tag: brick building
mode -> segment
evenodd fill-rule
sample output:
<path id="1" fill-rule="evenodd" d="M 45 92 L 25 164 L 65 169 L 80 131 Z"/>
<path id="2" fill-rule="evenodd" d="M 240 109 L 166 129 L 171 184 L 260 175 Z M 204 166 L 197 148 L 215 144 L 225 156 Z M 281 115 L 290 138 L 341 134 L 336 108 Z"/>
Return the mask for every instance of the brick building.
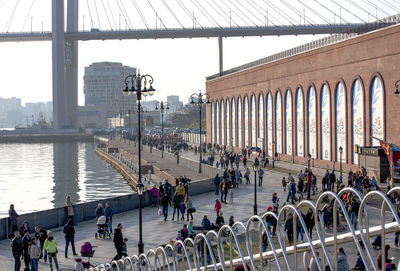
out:
<path id="1" fill-rule="evenodd" d="M 395 82 L 400 79 L 400 24 L 359 35 L 351 35 L 341 34 L 328 37 L 234 69 L 221 76 L 216 75 L 207 78 L 206 89 L 211 98 L 211 105 L 207 107 L 207 142 L 233 147 L 237 150 L 249 146 L 257 146 L 263 148 L 269 156 L 278 151 L 280 159 L 300 163 L 306 163 L 308 154 L 311 155 L 316 166 L 338 168 L 340 157 L 339 147 L 343 149 L 342 158 L 346 170 L 358 168 L 359 158 L 354 146 L 378 146 L 380 142 L 372 137 L 378 138 L 400 145 L 400 95 L 394 95 Z"/>

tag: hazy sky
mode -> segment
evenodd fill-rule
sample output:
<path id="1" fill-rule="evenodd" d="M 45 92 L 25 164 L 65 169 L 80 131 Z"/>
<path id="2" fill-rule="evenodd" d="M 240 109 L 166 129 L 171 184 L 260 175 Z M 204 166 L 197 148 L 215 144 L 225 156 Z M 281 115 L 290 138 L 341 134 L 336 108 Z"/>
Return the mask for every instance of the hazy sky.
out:
<path id="1" fill-rule="evenodd" d="M 121 62 L 125 65 L 139 68 L 142 72 L 151 74 L 154 78 L 154 86 L 157 90 L 154 99 L 162 99 L 171 94 L 179 95 L 185 103 L 192 92 L 205 91 L 205 77 L 218 72 L 218 42 L 216 38 L 205 39 L 144 40 L 104 41 L 91 41 L 79 42 L 79 104 L 84 104 L 83 85 L 84 68 L 93 62 L 106 61 Z M 52 100 L 52 87 L 51 42 L 31 42 L 9 43 L 1 42 L 0 47 L 0 97 L 22 97 L 22 103 Z M 224 38 L 224 68 L 228 69 L 313 40 L 322 36 L 283 36 L 277 37 Z M 11 16 L 15 7 L 15 0 L 0 0 L 0 32 L 11 32 L 30 31 L 32 26 L 33 31 L 42 31 L 42 21 L 44 31 L 51 29 L 51 0 L 21 0 L 13 16 Z M 80 17 L 79 28 L 87 30 L 92 26 L 100 29 L 125 28 L 129 21 L 125 21 L 120 11 L 115 11 L 114 19 L 101 14 L 102 2 L 107 7 L 107 3 L 125 3 L 128 14 L 133 14 L 128 9 L 134 2 L 127 0 L 118 0 L 114 1 L 107 0 L 80 0 Z M 161 14 L 159 16 L 167 27 L 179 27 L 178 22 Z M 335 12 L 352 21 L 359 21 L 353 15 L 347 14 L 340 7 L 335 7 Z M 262 24 L 262 20 L 268 21 L 269 24 L 273 24 L 273 11 L 269 11 L 268 17 L 261 14 L 258 19 L 258 24 Z M 145 28 L 144 22 L 132 15 L 131 21 L 134 28 Z M 231 24 L 235 23 L 246 25 L 245 19 L 240 23 L 237 13 L 232 10 L 231 14 Z M 288 15 L 288 22 L 304 20 L 304 16 L 300 15 Z M 380 17 L 388 16 L 382 10 L 370 7 L 371 12 Z M 190 18 L 184 21 L 185 15 L 177 13 L 185 27 L 191 27 Z M 152 27 L 161 23 L 154 16 L 153 20 L 146 22 Z M 318 21 L 319 18 L 304 9 L 303 14 L 308 12 L 310 20 Z M 208 27 L 206 19 L 198 15 L 194 17 Z M 339 18 L 334 15 L 324 14 L 325 18 L 329 15 L 332 22 L 338 22 Z M 394 0 L 386 0 L 394 7 L 400 8 L 400 4 Z M 370 20 L 374 16 L 360 13 L 361 19 Z M 322 7 L 314 7 L 320 13 L 328 12 Z M 385 10 L 391 14 L 395 13 L 388 4 Z M 204 0 L 208 3 L 215 1 L 221 5 L 223 0 Z M 157 11 L 168 11 L 165 7 L 156 7 Z M 96 1 L 99 17 L 94 14 Z M 166 0 L 167 3 L 178 3 L 178 0 Z M 269 1 L 274 2 L 286 10 L 279 1 Z M 91 20 L 87 6 L 88 3 L 92 14 Z M 348 7 L 347 0 L 337 0 L 338 3 L 346 2 Z M 224 23 L 222 16 L 221 24 L 229 24 L 226 19 Z M 145 1 L 135 0 L 144 6 Z M 144 8 L 143 13 L 149 12 L 148 8 Z M 150 0 L 154 4 L 162 1 Z M 326 2 L 332 4 L 331 0 L 320 0 Z M 186 0 L 179 0 L 184 3 L 191 3 Z M 260 0 L 249 0 L 255 3 Z M 295 5 L 294 1 L 286 1 Z M 145 18 L 152 19 L 147 14 Z M 353 0 L 358 2 L 366 0 Z M 249 20 L 247 24 L 252 25 Z"/>

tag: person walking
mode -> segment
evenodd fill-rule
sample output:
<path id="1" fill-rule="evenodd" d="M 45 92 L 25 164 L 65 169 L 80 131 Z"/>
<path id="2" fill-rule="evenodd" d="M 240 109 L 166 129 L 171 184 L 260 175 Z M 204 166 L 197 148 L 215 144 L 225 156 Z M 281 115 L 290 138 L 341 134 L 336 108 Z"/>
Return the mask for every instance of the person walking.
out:
<path id="1" fill-rule="evenodd" d="M 68 258 L 68 249 L 70 242 L 72 248 L 73 256 L 77 256 L 78 255 L 75 250 L 74 239 L 75 234 L 75 230 L 73 222 L 70 218 L 65 226 L 64 225 L 63 231 L 65 238 L 65 258 Z"/>
<path id="2" fill-rule="evenodd" d="M 163 209 L 164 221 L 167 221 L 168 213 L 168 205 L 172 206 L 171 205 L 171 203 L 168 193 L 164 193 L 161 198 L 160 202 L 160 206 L 161 205 Z"/>
<path id="3" fill-rule="evenodd" d="M 41 250 L 37 244 L 37 239 L 34 237 L 33 236 L 29 249 L 29 253 L 31 269 L 29 270 L 34 271 L 38 271 L 38 262 L 41 254 Z"/>
<path id="4" fill-rule="evenodd" d="M 18 222 L 17 220 L 19 216 L 17 212 L 15 211 L 14 206 L 13 204 L 10 204 L 9 213 L 9 221 L 11 226 L 12 232 L 13 234 L 17 229 L 18 231 Z"/>
<path id="5" fill-rule="evenodd" d="M 74 217 L 73 202 L 72 204 L 70 195 L 67 195 L 66 198 L 65 204 L 67 208 L 67 215 L 68 219 L 72 219 L 72 221 Z"/>
<path id="6" fill-rule="evenodd" d="M 263 183 L 263 179 L 264 171 L 262 168 L 260 168 L 257 173 L 258 173 L 258 177 L 259 181 L 258 186 L 259 186 L 261 187 Z"/>
<path id="7" fill-rule="evenodd" d="M 14 271 L 19 271 L 21 266 L 21 258 L 23 251 L 23 246 L 21 236 L 19 231 L 15 229 L 14 233 L 14 237 L 11 244 L 12 252 L 14 259 L 15 262 L 14 267 Z"/>
<path id="8" fill-rule="evenodd" d="M 48 251 L 44 250 L 44 243 L 48 236 L 47 235 L 47 231 L 37 226 L 34 227 L 35 233 L 34 235 L 37 241 L 38 239 L 40 242 L 40 248 L 41 252 L 40 259 L 43 258 L 44 258 L 44 261 L 47 262 L 47 252 Z"/>
<path id="9" fill-rule="evenodd" d="M 99 217 L 104 215 L 104 211 L 103 207 L 101 203 L 98 203 L 98 206 L 95 211 L 96 219 L 97 221 Z"/>
<path id="10" fill-rule="evenodd" d="M 107 201 L 105 204 L 104 216 L 105 214 L 106 218 L 106 219 L 108 227 L 110 233 L 112 233 L 113 228 L 112 227 L 113 210 Z"/>
<path id="11" fill-rule="evenodd" d="M 312 231 L 315 224 L 314 214 L 312 209 L 310 208 L 309 208 L 304 218 L 307 229 L 309 233 L 311 240 L 312 238 Z"/>
<path id="12" fill-rule="evenodd" d="M 286 192 L 287 184 L 285 177 L 283 177 L 282 180 L 282 185 L 284 192 Z"/>
<path id="13" fill-rule="evenodd" d="M 246 180 L 246 184 L 250 184 L 250 171 L 249 167 L 246 167 L 246 170 L 244 176 Z"/>
<path id="14" fill-rule="evenodd" d="M 336 177 L 333 169 L 332 171 L 329 175 L 329 183 L 330 187 L 329 190 L 333 192 L 334 190 L 335 183 L 336 181 Z"/>
<path id="15" fill-rule="evenodd" d="M 186 205 L 184 201 L 182 199 L 181 203 L 180 201 L 179 210 L 181 214 L 181 221 L 184 221 L 184 217 L 186 210 Z M 179 220 L 179 212 L 177 215 L 177 220 Z"/>
<path id="16" fill-rule="evenodd" d="M 286 229 L 289 245 L 292 245 L 293 241 L 293 215 L 289 213 L 288 218 L 285 223 L 285 231 Z"/>
<path id="17" fill-rule="evenodd" d="M 217 198 L 215 201 L 214 209 L 216 212 L 217 217 L 218 217 L 222 207 L 221 204 L 221 203 Z"/>
<path id="18" fill-rule="evenodd" d="M 235 159 L 236 169 L 238 170 L 239 169 L 240 157 L 239 155 L 235 155 Z"/>
<path id="19" fill-rule="evenodd" d="M 217 175 L 214 177 L 214 184 L 216 189 L 215 190 L 215 195 L 218 195 L 219 193 L 219 188 L 221 181 L 220 176 L 219 178 L 219 174 L 215 174 Z"/>
<path id="20" fill-rule="evenodd" d="M 45 242 L 44 247 L 48 254 L 49 263 L 50 267 L 50 270 L 53 271 L 53 267 L 52 263 L 54 259 L 55 266 L 57 271 L 59 271 L 59 268 L 57 258 L 58 249 L 57 248 L 57 241 L 54 237 L 52 232 L 50 231 L 47 232 L 48 237 Z"/>
<path id="21" fill-rule="evenodd" d="M 151 189 L 153 197 L 153 205 L 156 206 L 157 206 L 160 194 L 159 195 L 159 191 L 155 184 L 154 184 L 152 189 Z"/>
<path id="22" fill-rule="evenodd" d="M 31 244 L 31 237 L 29 236 L 29 232 L 28 230 L 24 230 L 23 234 L 24 234 L 22 238 L 23 250 L 23 257 L 25 266 L 25 270 L 29 270 L 30 263 L 29 252 L 29 247 Z"/>
<path id="23" fill-rule="evenodd" d="M 124 245 L 123 237 L 122 232 L 122 224 L 118 224 L 116 229 L 114 231 L 114 235 L 113 240 L 115 248 L 117 252 L 117 254 L 112 260 L 112 261 L 121 259 L 123 255 L 122 254 L 122 249 Z"/>
<path id="24" fill-rule="evenodd" d="M 184 202 L 185 202 L 187 215 L 187 221 L 189 221 L 189 214 L 191 218 L 191 220 L 193 220 L 193 216 L 192 214 L 194 210 L 193 211 L 192 199 L 189 194 L 186 194 Z"/>
<path id="25" fill-rule="evenodd" d="M 181 201 L 180 196 L 175 193 L 172 200 L 173 204 L 173 216 L 172 220 L 174 220 L 175 216 L 175 212 L 177 215 L 177 220 L 179 220 L 179 208 Z"/>

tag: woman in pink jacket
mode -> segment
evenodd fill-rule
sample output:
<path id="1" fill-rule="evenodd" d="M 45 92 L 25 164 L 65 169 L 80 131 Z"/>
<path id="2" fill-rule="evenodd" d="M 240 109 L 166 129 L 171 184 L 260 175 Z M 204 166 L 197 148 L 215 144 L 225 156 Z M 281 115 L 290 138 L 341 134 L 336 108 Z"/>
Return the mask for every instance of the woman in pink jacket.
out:
<path id="1" fill-rule="evenodd" d="M 221 210 L 221 202 L 217 199 L 216 198 L 215 203 L 214 210 L 216 211 L 217 217 L 218 217 Z"/>

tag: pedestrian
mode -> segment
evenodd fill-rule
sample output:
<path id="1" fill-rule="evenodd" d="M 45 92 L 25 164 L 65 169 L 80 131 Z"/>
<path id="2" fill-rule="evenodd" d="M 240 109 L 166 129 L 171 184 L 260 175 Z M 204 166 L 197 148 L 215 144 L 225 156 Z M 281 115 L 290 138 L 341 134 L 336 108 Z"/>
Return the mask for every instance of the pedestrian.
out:
<path id="1" fill-rule="evenodd" d="M 119 223 L 114 231 L 114 235 L 113 240 L 116 251 L 117 251 L 117 255 L 112 259 L 112 261 L 121 259 L 123 255 L 122 254 L 122 248 L 124 244 L 122 232 L 122 224 Z"/>
<path id="2" fill-rule="evenodd" d="M 227 203 L 227 201 L 226 200 L 228 195 L 229 185 L 229 184 L 226 180 L 223 185 L 224 202 L 226 205 Z"/>
<path id="3" fill-rule="evenodd" d="M 106 218 L 106 219 L 109 232 L 112 233 L 113 228 L 112 227 L 113 210 L 107 201 L 105 204 L 104 216 L 105 214 Z"/>
<path id="4" fill-rule="evenodd" d="M 206 231 L 210 230 L 211 226 L 211 224 L 209 220 L 206 215 L 204 215 L 201 223 L 203 230 Z"/>
<path id="5" fill-rule="evenodd" d="M 242 162 L 245 168 L 247 167 L 247 157 L 245 156 L 243 156 Z"/>
<path id="6" fill-rule="evenodd" d="M 233 189 L 229 189 L 228 194 L 229 192 L 229 204 L 233 204 L 233 202 L 234 194 Z"/>
<path id="7" fill-rule="evenodd" d="M 25 229 L 23 232 L 22 242 L 23 248 L 23 257 L 25 266 L 25 270 L 29 270 L 30 263 L 29 252 L 29 247 L 31 244 L 31 238 L 29 235 L 29 231 Z"/>
<path id="8" fill-rule="evenodd" d="M 172 199 L 173 205 L 173 216 L 172 220 L 174 220 L 175 216 L 176 213 L 177 215 L 177 220 L 179 220 L 179 209 L 181 201 L 180 197 L 175 191 L 175 193 Z"/>
<path id="9" fill-rule="evenodd" d="M 179 210 L 181 214 L 181 221 L 184 221 L 184 217 L 186 209 L 186 205 L 184 201 L 181 201 L 179 206 Z M 177 216 L 177 220 L 179 220 L 179 213 Z"/>
<path id="10" fill-rule="evenodd" d="M 287 184 L 285 177 L 283 177 L 282 180 L 282 185 L 284 192 L 286 192 Z"/>
<path id="11" fill-rule="evenodd" d="M 25 230 L 29 232 L 27 233 L 30 233 L 30 229 L 28 221 L 24 221 L 20 228 L 19 229 L 20 234 L 23 238 L 24 234 L 24 232 Z"/>
<path id="12" fill-rule="evenodd" d="M 13 234 L 17 229 L 18 231 L 18 222 L 17 220 L 19 216 L 17 212 L 15 211 L 14 206 L 13 204 L 10 204 L 9 213 L 9 221 L 11 226 L 12 232 Z"/>
<path id="13" fill-rule="evenodd" d="M 168 213 L 168 205 L 171 206 L 171 202 L 169 197 L 167 193 L 164 193 L 161 198 L 160 203 L 161 207 L 162 206 L 164 218 L 164 221 L 167 221 Z"/>
<path id="14" fill-rule="evenodd" d="M 355 197 L 354 196 L 351 200 L 350 206 L 350 210 L 351 224 L 353 225 L 355 230 L 357 229 L 358 218 L 358 214 L 360 205 L 357 201 Z"/>
<path id="15" fill-rule="evenodd" d="M 194 239 L 196 235 L 194 231 L 193 225 L 193 221 L 192 219 L 189 223 L 188 227 L 187 225 L 188 234 L 190 238 Z"/>
<path id="16" fill-rule="evenodd" d="M 239 155 L 235 155 L 235 159 L 236 169 L 238 170 L 239 169 L 240 157 Z"/>
<path id="17" fill-rule="evenodd" d="M 194 209 L 193 211 L 192 199 L 189 194 L 186 194 L 184 202 L 186 206 L 187 217 L 187 221 L 189 221 L 189 214 L 191 218 L 192 221 L 193 219 L 193 214 L 192 216 Z"/>
<path id="18" fill-rule="evenodd" d="M 289 245 L 292 245 L 293 241 L 293 215 L 290 213 L 288 216 L 288 218 L 285 223 L 285 231 L 286 229 Z"/>
<path id="19" fill-rule="evenodd" d="M 353 270 L 365 270 L 365 266 L 360 254 L 360 252 L 357 252 L 357 254 L 356 263 L 354 268 L 351 269 Z M 378 268 L 380 268 L 379 265 Z"/>
<path id="20" fill-rule="evenodd" d="M 304 220 L 311 239 L 312 239 L 312 231 L 315 224 L 314 215 L 313 209 L 309 208 L 305 216 Z"/>
<path id="21" fill-rule="evenodd" d="M 319 258 L 319 252 L 316 252 L 317 257 L 316 258 L 313 254 L 310 261 L 309 271 L 320 271 L 319 266 L 318 268 L 318 263 L 320 263 L 321 262 Z"/>
<path id="22" fill-rule="evenodd" d="M 222 227 L 225 223 L 224 221 L 223 214 L 224 213 L 220 212 L 216 219 L 216 225 L 218 228 L 218 229 Z"/>
<path id="23" fill-rule="evenodd" d="M 65 226 L 64 225 L 63 231 L 65 238 L 65 258 L 68 258 L 68 249 L 70 242 L 72 248 L 73 256 L 77 256 L 78 255 L 75 251 L 74 238 L 75 234 L 75 230 L 73 222 L 70 218 Z"/>
<path id="24" fill-rule="evenodd" d="M 37 244 L 37 240 L 34 236 L 31 241 L 31 244 L 29 248 L 29 255 L 30 259 L 31 271 L 38 271 L 38 262 L 41 254 L 41 250 Z"/>
<path id="25" fill-rule="evenodd" d="M 259 179 L 258 177 L 259 181 L 258 186 L 262 186 L 263 183 L 263 179 L 264 171 L 261 167 L 258 171 L 258 175 Z"/>
<path id="26" fill-rule="evenodd" d="M 23 251 L 23 246 L 21 236 L 19 231 L 15 229 L 14 233 L 14 237 L 12 241 L 11 248 L 12 246 L 12 252 L 14 259 L 15 262 L 14 267 L 14 271 L 19 271 L 21 266 L 21 258 Z"/>
<path id="27" fill-rule="evenodd" d="M 272 197 L 272 201 L 274 209 L 277 211 L 279 207 L 279 198 L 277 197 L 277 193 L 275 193 L 277 192 L 273 193 Z"/>
<path id="28" fill-rule="evenodd" d="M 224 199 L 224 186 L 226 182 L 227 179 L 223 179 L 220 183 L 219 187 L 220 193 L 220 201 L 223 202 L 224 202 L 223 197 Z"/>
<path id="29" fill-rule="evenodd" d="M 337 253 L 338 255 L 337 270 L 340 271 L 349 271 L 349 266 L 348 262 L 347 257 L 343 249 L 344 248 L 339 248 Z"/>
<path id="30" fill-rule="evenodd" d="M 288 195 L 287 202 L 289 201 L 289 196 L 291 199 L 291 203 L 294 204 L 295 204 L 296 196 L 296 185 L 294 179 L 293 179 L 290 184 L 289 191 Z"/>
<path id="31" fill-rule="evenodd" d="M 159 191 L 156 186 L 156 184 L 154 184 L 152 189 L 151 189 L 153 197 L 153 205 L 156 206 L 157 206 L 159 198 Z"/>
<path id="32" fill-rule="evenodd" d="M 68 219 L 72 219 L 72 221 L 74 217 L 73 202 L 72 204 L 70 195 L 67 195 L 66 198 L 65 204 L 67 208 L 67 215 Z"/>
<path id="33" fill-rule="evenodd" d="M 180 231 L 181 236 L 183 241 L 187 238 L 189 237 L 189 230 L 188 232 L 187 226 L 185 223 Z"/>
<path id="34" fill-rule="evenodd" d="M 277 221 L 275 217 L 273 215 L 269 214 L 267 215 L 266 215 L 265 219 L 268 229 L 273 236 L 277 235 L 276 234 L 276 231 Z M 273 209 L 270 205 L 267 210 L 269 212 L 273 212 Z M 272 227 L 272 231 L 271 229 Z"/>
<path id="35" fill-rule="evenodd" d="M 104 211 L 103 207 L 101 203 L 98 203 L 98 206 L 95 211 L 96 220 L 98 220 L 99 217 L 104 215 Z"/>
<path id="36" fill-rule="evenodd" d="M 221 203 L 217 198 L 215 201 L 214 209 L 216 212 L 216 214 L 218 217 L 221 210 L 222 206 L 221 207 Z"/>
<path id="37" fill-rule="evenodd" d="M 219 178 L 219 174 L 215 174 L 217 175 L 214 177 L 214 184 L 216 189 L 215 190 L 215 195 L 218 195 L 219 193 L 219 188 L 221 181 L 220 176 Z"/>
<path id="38" fill-rule="evenodd" d="M 47 231 L 37 226 L 36 225 L 34 229 L 35 231 L 35 235 L 34 235 L 36 239 L 40 241 L 40 248 L 41 252 L 40 259 L 43 258 L 44 258 L 44 261 L 47 262 L 47 252 L 48 251 L 44 250 L 44 243 L 48 236 L 47 235 Z"/>
<path id="39" fill-rule="evenodd" d="M 303 254 L 303 265 L 304 269 L 307 269 L 305 270 L 310 271 L 310 267 L 311 259 L 312 254 L 311 251 L 305 251 Z"/>
<path id="40" fill-rule="evenodd" d="M 247 167 L 245 172 L 244 176 L 246 180 L 246 184 L 250 184 L 250 171 L 249 167 Z"/>
<path id="41" fill-rule="evenodd" d="M 54 259 L 55 266 L 57 271 L 59 271 L 59 268 L 57 258 L 58 249 L 57 248 L 57 241 L 54 237 L 52 232 L 50 231 L 47 232 L 48 237 L 45 242 L 44 247 L 48 254 L 49 263 L 50 267 L 50 270 L 53 271 L 53 267 L 52 263 Z"/>
<path id="42" fill-rule="evenodd" d="M 235 180 L 235 187 L 238 188 L 239 188 L 239 183 L 241 183 L 241 174 L 239 170 L 236 171 Z"/>
<path id="43" fill-rule="evenodd" d="M 330 191 L 332 191 L 333 193 L 335 184 L 336 180 L 336 177 L 334 172 L 335 172 L 333 169 L 332 171 L 329 175 L 329 179 Z"/>

